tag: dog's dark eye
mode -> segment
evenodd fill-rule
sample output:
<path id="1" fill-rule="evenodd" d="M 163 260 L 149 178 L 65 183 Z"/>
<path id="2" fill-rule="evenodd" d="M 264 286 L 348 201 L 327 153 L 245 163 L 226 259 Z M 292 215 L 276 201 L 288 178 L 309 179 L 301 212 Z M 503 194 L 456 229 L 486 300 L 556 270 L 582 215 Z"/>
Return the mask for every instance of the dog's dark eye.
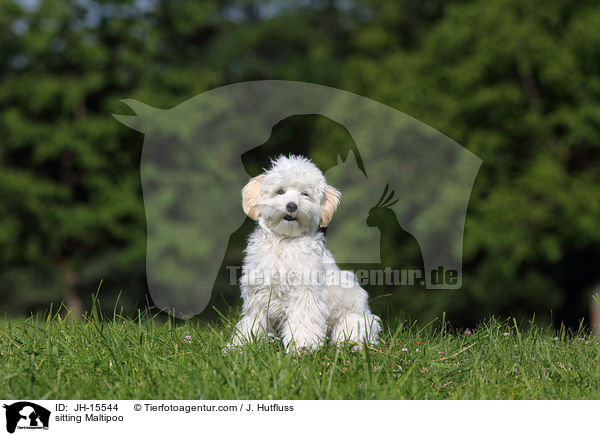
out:
<path id="1" fill-rule="evenodd" d="M 306 197 L 311 198 L 309 193 L 305 192 L 301 194 Z"/>
<path id="2" fill-rule="evenodd" d="M 279 195 L 282 195 L 286 192 L 281 188 L 280 188 L 275 192 Z"/>

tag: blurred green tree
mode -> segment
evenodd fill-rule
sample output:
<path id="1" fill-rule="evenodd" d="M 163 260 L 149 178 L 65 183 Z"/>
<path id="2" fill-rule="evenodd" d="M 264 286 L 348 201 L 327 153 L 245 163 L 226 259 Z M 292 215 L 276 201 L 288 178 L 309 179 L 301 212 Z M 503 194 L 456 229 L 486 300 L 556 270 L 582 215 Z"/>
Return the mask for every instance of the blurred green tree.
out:
<path id="1" fill-rule="evenodd" d="M 598 35 L 592 29 L 600 20 L 600 7 L 596 2 L 554 3 L 535 1 L 494 0 L 459 3 L 446 6 L 443 16 L 425 31 L 412 47 L 400 49 L 393 36 L 377 32 L 383 25 L 366 26 L 356 37 L 358 48 L 350 61 L 344 85 L 405 111 L 452 137 L 482 158 L 483 162 L 471 199 L 466 225 L 464 252 L 466 266 L 462 292 L 428 293 L 420 297 L 409 295 L 402 300 L 408 306 L 427 300 L 419 306 L 431 315 L 446 310 L 465 322 L 473 322 L 488 313 L 527 315 L 536 312 L 547 317 L 551 309 L 558 310 L 557 319 L 574 326 L 587 311 L 588 293 L 598 278 L 600 230 L 593 224 L 600 219 L 599 148 L 600 95 Z M 369 51 L 374 33 L 385 50 Z"/>
<path id="2" fill-rule="evenodd" d="M 31 310 L 48 305 L 49 301 L 64 301 L 76 314 L 82 310 L 81 293 L 89 295 L 103 278 L 108 292 L 131 291 L 143 285 L 144 213 L 140 198 L 139 177 L 136 170 L 141 149 L 139 141 L 109 116 L 117 107 L 118 99 L 136 88 L 148 53 L 145 36 L 150 30 L 140 11 L 132 11 L 130 2 L 69 2 L 49 0 L 41 2 L 2 2 L 0 17 L 3 26 L 0 94 L 2 142 L 1 155 L 0 249 L 1 291 L 9 309 Z"/>
<path id="3" fill-rule="evenodd" d="M 245 80 L 268 79 L 299 80 L 333 86 L 371 97 L 414 116 L 453 138 L 483 159 L 467 217 L 464 246 L 465 271 L 462 291 L 431 292 L 420 289 L 370 289 L 380 310 L 404 308 L 409 315 L 425 320 L 446 311 L 454 320 L 470 324 L 488 313 L 521 315 L 557 313 L 555 318 L 573 324 L 585 313 L 586 291 L 599 278 L 596 266 L 600 261 L 600 166 L 600 38 L 596 29 L 600 19 L 600 5 L 593 1 L 555 2 L 504 0 L 445 1 L 295 0 L 289 2 L 240 0 L 80 0 L 8 1 L 0 3 L 0 132 L 0 294 L 5 302 L 1 310 L 26 311 L 63 299 L 76 311 L 79 297 L 93 291 L 101 278 L 109 308 L 120 288 L 124 290 L 123 301 L 132 306 L 144 300 L 145 219 L 139 180 L 139 160 L 143 138 L 109 117 L 126 111 L 118 99 L 131 98 L 166 109 L 210 88 Z M 303 149 L 326 168 L 339 150 L 349 148 L 347 135 L 325 120 L 306 119 L 293 122 L 294 151 Z M 419 263 L 417 250 L 394 249 L 394 229 L 382 227 L 382 234 L 390 236 L 382 254 L 388 264 Z M 265 157 L 261 150 L 243 157 L 249 173 L 257 171 Z M 214 292 L 230 302 L 238 301 L 235 289 L 217 283 Z M 244 226 L 229 243 L 238 253 L 249 226 Z M 223 264 L 240 258 L 229 251 Z M 307 144 L 296 143 L 305 134 Z"/>

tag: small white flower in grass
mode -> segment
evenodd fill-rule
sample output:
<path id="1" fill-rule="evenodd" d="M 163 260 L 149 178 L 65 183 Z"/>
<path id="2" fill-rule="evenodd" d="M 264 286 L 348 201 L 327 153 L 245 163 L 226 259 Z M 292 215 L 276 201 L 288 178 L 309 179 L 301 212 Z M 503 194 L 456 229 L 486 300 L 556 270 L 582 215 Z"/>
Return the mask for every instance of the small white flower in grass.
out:
<path id="1" fill-rule="evenodd" d="M 404 352 L 408 352 L 408 349 L 406 348 L 402 348 L 403 353 Z"/>
<path id="2" fill-rule="evenodd" d="M 184 341 L 185 342 L 189 344 L 193 343 L 192 342 L 192 338 L 191 335 L 186 335 Z"/>
<path id="3" fill-rule="evenodd" d="M 109 368 L 112 368 L 113 365 L 112 360 L 109 359 Z"/>
<path id="4" fill-rule="evenodd" d="M 510 335 L 510 333 L 508 332 L 504 332 L 503 334 L 505 337 Z"/>
<path id="5" fill-rule="evenodd" d="M 418 348 L 417 347 L 415 351 L 417 352 L 420 352 L 420 349 Z"/>

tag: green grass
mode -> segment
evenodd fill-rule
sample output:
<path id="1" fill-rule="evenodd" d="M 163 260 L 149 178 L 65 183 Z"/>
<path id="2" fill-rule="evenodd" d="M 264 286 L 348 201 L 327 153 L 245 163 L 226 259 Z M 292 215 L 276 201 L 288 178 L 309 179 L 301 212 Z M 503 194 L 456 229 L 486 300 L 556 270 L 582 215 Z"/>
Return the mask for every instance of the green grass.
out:
<path id="1" fill-rule="evenodd" d="M 223 354 L 221 350 L 231 332 L 226 320 L 214 323 L 160 321 L 143 312 L 134 320 L 117 316 L 102 319 L 94 309 L 90 316 L 78 321 L 65 320 L 58 315 L 39 315 L 18 321 L 6 319 L 0 321 L 0 398 L 11 399 L 361 399 L 600 399 L 600 344 L 589 333 L 582 331 L 572 333 L 537 327 L 532 323 L 520 326 L 512 320 L 499 321 L 491 319 L 474 329 L 471 334 L 450 330 L 439 322 L 422 327 L 396 320 L 385 326 L 384 345 L 353 353 L 350 348 L 325 347 L 311 354 L 295 356 L 284 353 L 277 343 L 259 343 L 248 346 L 242 351 Z M 185 341 L 185 336 L 191 336 L 191 344 Z"/>

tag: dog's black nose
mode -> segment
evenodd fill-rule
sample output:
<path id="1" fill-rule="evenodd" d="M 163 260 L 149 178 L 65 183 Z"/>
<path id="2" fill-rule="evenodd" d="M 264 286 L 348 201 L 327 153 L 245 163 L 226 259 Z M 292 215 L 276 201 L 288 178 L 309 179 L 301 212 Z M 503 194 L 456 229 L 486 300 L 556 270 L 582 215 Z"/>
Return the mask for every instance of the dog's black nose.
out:
<path id="1" fill-rule="evenodd" d="M 293 202 L 288 202 L 286 206 L 286 210 L 291 213 L 295 212 L 297 209 L 297 204 Z"/>

